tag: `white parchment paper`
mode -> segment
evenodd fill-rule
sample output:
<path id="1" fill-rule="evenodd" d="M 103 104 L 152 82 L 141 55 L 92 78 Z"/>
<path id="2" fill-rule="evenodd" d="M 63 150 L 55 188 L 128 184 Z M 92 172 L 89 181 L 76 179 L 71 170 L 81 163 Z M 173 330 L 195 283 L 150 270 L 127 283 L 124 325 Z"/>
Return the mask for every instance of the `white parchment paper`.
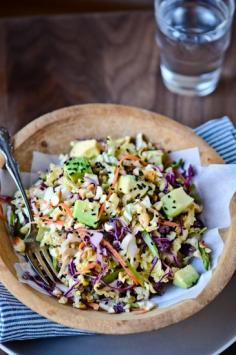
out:
<path id="1" fill-rule="evenodd" d="M 202 263 L 199 259 L 193 258 L 193 264 L 201 275 L 197 284 L 189 289 L 183 289 L 173 286 L 169 286 L 163 296 L 156 296 L 152 299 L 159 307 L 164 308 L 182 301 L 188 299 L 197 297 L 207 285 L 212 275 L 212 272 L 217 265 L 218 261 L 223 249 L 224 245 L 223 241 L 219 233 L 219 229 L 228 227 L 230 224 L 230 215 L 229 206 L 231 199 L 236 191 L 236 165 L 211 165 L 207 167 L 201 167 L 200 158 L 198 147 L 171 153 L 171 159 L 176 160 L 182 158 L 185 162 L 185 166 L 192 164 L 196 173 L 194 180 L 198 192 L 203 202 L 204 210 L 202 214 L 202 218 L 208 229 L 203 238 L 207 245 L 212 249 L 211 260 L 211 269 L 207 271 L 204 270 Z M 23 184 L 27 187 L 36 180 L 38 172 L 47 170 L 50 163 L 59 164 L 59 157 L 55 155 L 50 155 L 37 152 L 34 152 L 33 156 L 31 173 L 22 173 Z M 16 189 L 7 171 L 0 171 L 1 193 L 12 196 Z"/>

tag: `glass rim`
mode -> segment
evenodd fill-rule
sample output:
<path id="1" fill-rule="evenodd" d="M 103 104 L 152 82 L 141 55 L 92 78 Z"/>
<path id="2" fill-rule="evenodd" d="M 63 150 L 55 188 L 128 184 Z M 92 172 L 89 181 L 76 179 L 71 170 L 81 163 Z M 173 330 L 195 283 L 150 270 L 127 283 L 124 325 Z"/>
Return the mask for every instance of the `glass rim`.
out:
<path id="1" fill-rule="evenodd" d="M 231 22 L 233 18 L 236 6 L 235 4 L 235 0 L 229 0 L 229 4 L 226 6 L 229 7 L 229 17 L 228 17 L 225 19 L 218 25 L 213 29 L 206 31 L 204 34 L 209 34 L 214 33 L 214 32 L 224 28 L 225 27 L 229 24 L 231 27 L 232 22 Z M 154 1 L 155 16 L 157 24 L 160 23 L 164 24 L 166 29 L 168 29 L 170 30 L 175 28 L 167 23 L 165 20 L 161 20 L 158 16 L 158 7 L 160 6 L 159 2 L 162 0 L 155 0 Z M 201 33 L 192 33 L 193 36 L 197 37 L 202 35 L 203 34 L 203 32 Z M 186 31 L 179 29 L 178 31 L 184 34 L 186 34 Z M 192 34 L 190 33 L 189 33 L 190 35 Z"/>

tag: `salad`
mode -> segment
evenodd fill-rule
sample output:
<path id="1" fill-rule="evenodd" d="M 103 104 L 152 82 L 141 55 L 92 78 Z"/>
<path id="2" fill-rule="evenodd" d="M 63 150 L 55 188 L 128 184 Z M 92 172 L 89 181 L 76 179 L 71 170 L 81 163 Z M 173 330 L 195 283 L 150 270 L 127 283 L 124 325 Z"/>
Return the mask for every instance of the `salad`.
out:
<path id="1" fill-rule="evenodd" d="M 156 306 L 151 296 L 163 294 L 170 283 L 177 287 L 186 288 L 192 287 L 201 276 L 191 264 L 193 257 L 201 258 L 205 269 L 209 269 L 211 251 L 201 238 L 206 229 L 201 220 L 202 205 L 192 180 L 194 176 L 194 169 L 190 164 L 187 168 L 183 160 L 173 161 L 165 150 L 149 142 L 141 133 L 134 138 L 128 137 L 117 139 L 109 138 L 98 141 L 94 139 L 72 142 L 69 154 L 60 156 L 60 165 L 50 164 L 48 172 L 41 172 L 38 180 L 26 191 L 34 216 L 34 223 L 37 228 L 37 242 L 48 250 L 59 281 L 63 287 L 45 284 L 32 275 L 27 276 L 46 289 L 48 293 L 57 297 L 60 303 L 71 303 L 75 308 L 84 309 L 104 310 L 110 313 L 117 313 L 134 311 L 145 312 Z M 25 249 L 24 238 L 30 227 L 25 207 L 20 193 L 16 192 L 8 208 L 7 214 L 9 227 L 14 239 L 15 249 L 23 255 Z"/>

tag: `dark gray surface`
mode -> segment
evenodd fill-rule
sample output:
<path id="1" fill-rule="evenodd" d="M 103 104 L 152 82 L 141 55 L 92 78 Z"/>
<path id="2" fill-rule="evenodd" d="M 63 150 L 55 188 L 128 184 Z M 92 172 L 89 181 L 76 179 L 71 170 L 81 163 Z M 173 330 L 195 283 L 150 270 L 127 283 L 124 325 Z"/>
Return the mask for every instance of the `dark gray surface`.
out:
<path id="1" fill-rule="evenodd" d="M 154 354 L 167 355 L 196 355 L 210 355 L 220 353 L 234 342 L 236 335 L 236 274 L 233 279 L 220 295 L 209 305 L 204 309 L 194 316 L 184 321 L 172 326 L 157 331 L 132 335 L 118 336 L 83 336 L 56 338 L 26 341 L 22 342 L 17 341 L 4 344 L 10 354 L 35 355 L 50 355 L 54 354 L 59 355 L 107 355 L 150 355 Z"/>

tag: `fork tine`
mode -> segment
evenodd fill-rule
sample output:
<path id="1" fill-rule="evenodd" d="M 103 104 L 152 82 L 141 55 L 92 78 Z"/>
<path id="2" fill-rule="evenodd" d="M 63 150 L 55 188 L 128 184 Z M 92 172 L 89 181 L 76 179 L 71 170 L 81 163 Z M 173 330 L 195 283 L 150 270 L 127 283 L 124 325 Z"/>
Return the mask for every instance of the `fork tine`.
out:
<path id="1" fill-rule="evenodd" d="M 33 252 L 29 251 L 28 252 L 25 256 L 25 257 L 30 264 L 33 269 L 38 276 L 48 285 L 49 285 L 49 282 L 48 281 L 43 274 L 39 268 L 35 265 L 33 255 L 32 257 L 32 253 Z"/>
<path id="2" fill-rule="evenodd" d="M 40 252 L 40 250 L 36 250 L 38 249 L 34 250 L 34 254 L 37 259 L 43 270 L 53 283 L 57 282 L 56 281 L 53 276 L 51 271 L 49 269 L 42 256 Z"/>
<path id="3" fill-rule="evenodd" d="M 53 266 L 52 262 L 47 249 L 44 247 L 42 248 L 40 248 L 40 250 L 47 263 L 50 268 L 52 272 L 52 275 L 55 276 L 53 277 L 57 279 L 57 274 L 54 267 Z"/>

